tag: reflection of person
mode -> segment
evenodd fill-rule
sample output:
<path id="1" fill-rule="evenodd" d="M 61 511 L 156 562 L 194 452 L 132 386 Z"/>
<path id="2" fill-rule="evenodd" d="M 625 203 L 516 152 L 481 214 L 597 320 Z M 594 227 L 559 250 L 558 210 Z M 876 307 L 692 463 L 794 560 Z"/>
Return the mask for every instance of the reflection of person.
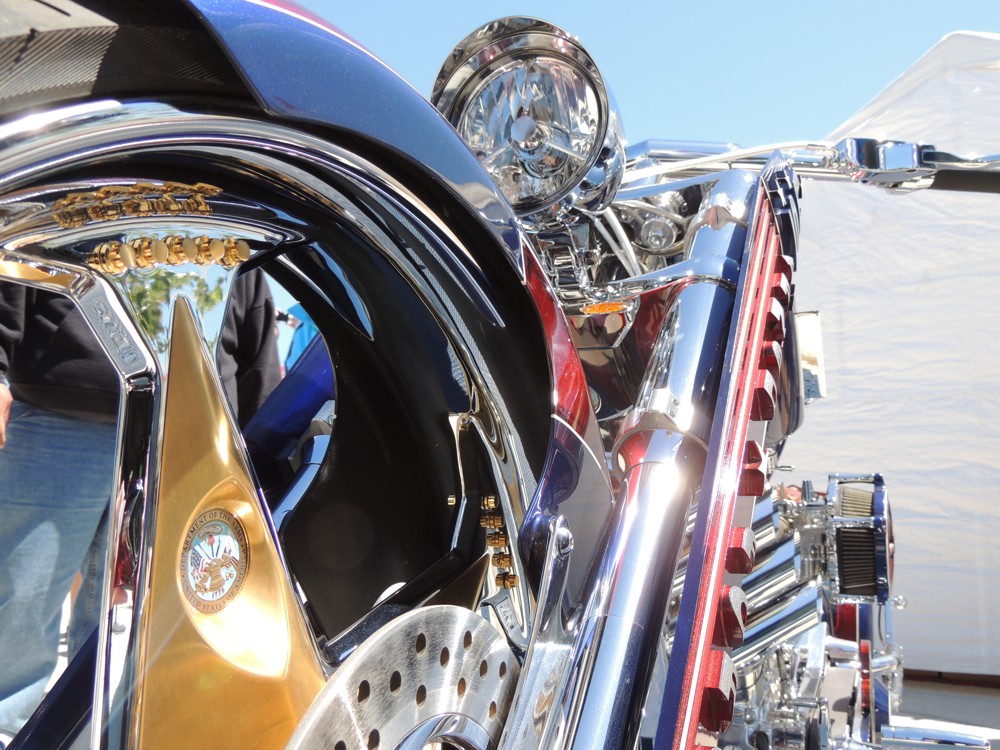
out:
<path id="1" fill-rule="evenodd" d="M 106 513 L 111 495 L 117 432 L 119 377 L 71 299 L 12 283 L 0 283 L 0 644 L 0 733 L 14 735 L 39 703 L 56 662 L 61 609 L 75 574 L 83 568 L 84 581 L 73 611 L 68 643 L 70 657 L 100 621 L 98 595 L 103 572 Z M 245 424 L 280 378 L 274 323 L 274 305 L 263 273 L 253 270 L 235 281 L 219 345 L 219 372 L 241 424 Z"/>
<path id="2" fill-rule="evenodd" d="M 295 330 L 284 363 L 285 369 L 290 369 L 295 362 L 301 355 L 312 340 L 318 333 L 318 328 L 302 305 L 297 303 L 288 310 L 287 317 L 295 321 Z"/>

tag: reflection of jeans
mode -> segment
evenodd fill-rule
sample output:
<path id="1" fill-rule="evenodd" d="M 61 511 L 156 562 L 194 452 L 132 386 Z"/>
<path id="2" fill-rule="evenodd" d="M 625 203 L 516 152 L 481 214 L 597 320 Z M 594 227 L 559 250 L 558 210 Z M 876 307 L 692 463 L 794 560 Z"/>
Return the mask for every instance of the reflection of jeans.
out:
<path id="1" fill-rule="evenodd" d="M 7 432 L 7 446 L 0 451 L 0 731 L 14 735 L 38 704 L 56 663 L 61 609 L 75 574 L 88 556 L 80 600 L 99 590 L 104 556 L 104 539 L 94 536 L 110 499 L 116 436 L 115 425 L 71 419 L 31 405 L 15 402 Z M 96 603 L 78 600 L 72 632 L 81 643 L 98 622 Z"/>

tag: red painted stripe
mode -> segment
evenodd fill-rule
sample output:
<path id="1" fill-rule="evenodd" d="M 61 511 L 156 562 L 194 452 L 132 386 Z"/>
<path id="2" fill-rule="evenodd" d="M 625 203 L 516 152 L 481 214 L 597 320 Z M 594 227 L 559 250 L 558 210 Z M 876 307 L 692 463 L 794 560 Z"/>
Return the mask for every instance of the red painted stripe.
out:
<path id="1" fill-rule="evenodd" d="M 762 186 L 759 195 L 749 253 L 745 260 L 749 268 L 740 306 L 734 356 L 731 360 L 735 369 L 730 378 L 726 407 L 719 416 L 723 419 L 722 448 L 714 471 L 705 547 L 706 559 L 702 571 L 690 649 L 693 658 L 688 658 L 674 736 L 674 750 L 689 750 L 695 747 L 699 717 L 718 715 L 718 706 L 702 705 L 706 688 L 713 688 L 712 679 L 718 679 L 718 657 L 714 655 L 713 638 L 723 584 L 723 576 L 731 536 L 733 516 L 743 469 L 752 402 L 764 344 L 766 318 L 772 302 L 772 290 L 778 280 L 777 260 L 780 255 L 780 244 L 766 190 Z M 719 692 L 715 690 L 708 700 L 718 700 Z"/>

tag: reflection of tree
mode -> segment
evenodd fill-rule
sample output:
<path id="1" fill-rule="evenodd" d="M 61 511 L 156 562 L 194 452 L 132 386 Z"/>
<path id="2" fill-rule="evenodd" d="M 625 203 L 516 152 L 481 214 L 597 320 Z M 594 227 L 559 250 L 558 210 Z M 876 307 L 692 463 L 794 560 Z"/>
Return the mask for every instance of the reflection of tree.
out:
<path id="1" fill-rule="evenodd" d="M 171 298 L 178 292 L 183 292 L 191 298 L 199 312 L 204 312 L 221 303 L 223 291 L 223 278 L 217 278 L 211 283 L 196 272 L 166 272 L 147 275 L 129 274 L 123 280 L 126 291 L 136 307 L 140 323 L 159 349 L 165 349 L 167 340 L 166 326 L 163 317 Z"/>

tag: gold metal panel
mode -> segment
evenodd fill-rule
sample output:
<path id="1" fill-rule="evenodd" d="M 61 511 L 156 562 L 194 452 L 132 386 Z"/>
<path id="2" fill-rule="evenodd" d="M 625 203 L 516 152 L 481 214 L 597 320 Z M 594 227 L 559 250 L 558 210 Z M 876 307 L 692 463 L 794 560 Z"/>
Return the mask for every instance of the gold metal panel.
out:
<path id="1" fill-rule="evenodd" d="M 160 481 L 148 594 L 139 624 L 136 652 L 139 660 L 136 709 L 132 725 L 133 745 L 144 749 L 186 747 L 240 748 L 282 748 L 325 681 L 318 656 L 260 508 L 241 443 L 229 419 L 214 367 L 202 342 L 189 302 L 180 298 L 174 308 L 166 393 Z M 233 521 L 227 522 L 229 551 L 236 557 L 243 556 L 244 574 L 234 596 L 207 612 L 191 604 L 183 591 L 190 540 L 204 525 L 205 514 L 217 509 L 225 512 L 208 518 L 238 519 L 239 534 L 232 534 Z"/>

